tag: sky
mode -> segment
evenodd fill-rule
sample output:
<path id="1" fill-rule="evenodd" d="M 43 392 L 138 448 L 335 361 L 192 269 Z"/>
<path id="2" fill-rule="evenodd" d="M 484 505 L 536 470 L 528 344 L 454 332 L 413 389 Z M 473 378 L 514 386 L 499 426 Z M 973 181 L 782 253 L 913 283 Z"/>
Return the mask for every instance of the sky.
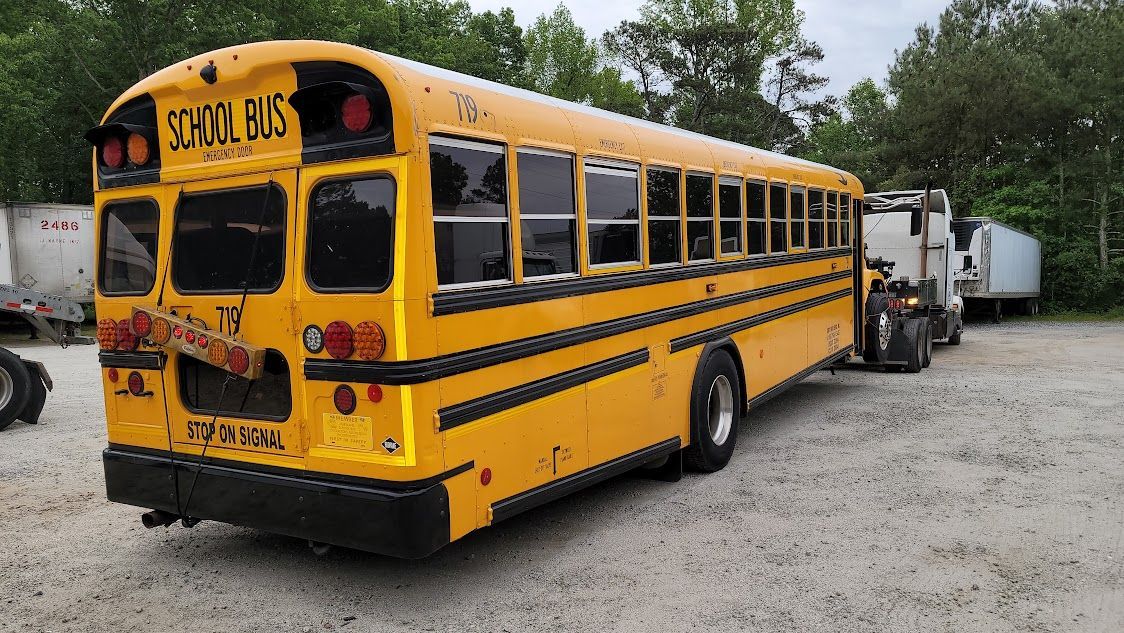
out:
<path id="1" fill-rule="evenodd" d="M 885 78 L 887 67 L 893 62 L 895 50 L 900 50 L 912 41 L 915 27 L 924 21 L 934 25 L 949 0 L 796 0 L 797 7 L 805 13 L 805 20 L 802 30 L 805 37 L 820 44 L 824 50 L 825 60 L 815 68 L 816 72 L 831 79 L 822 93 L 842 96 L 856 82 L 869 77 L 881 84 Z M 576 22 L 586 30 L 588 36 L 597 36 L 626 19 L 636 19 L 641 0 L 566 0 L 566 4 L 573 14 Z M 497 10 L 508 5 L 514 9 L 517 22 L 524 27 L 530 25 L 538 15 L 551 12 L 558 0 L 468 0 L 476 11 Z"/>

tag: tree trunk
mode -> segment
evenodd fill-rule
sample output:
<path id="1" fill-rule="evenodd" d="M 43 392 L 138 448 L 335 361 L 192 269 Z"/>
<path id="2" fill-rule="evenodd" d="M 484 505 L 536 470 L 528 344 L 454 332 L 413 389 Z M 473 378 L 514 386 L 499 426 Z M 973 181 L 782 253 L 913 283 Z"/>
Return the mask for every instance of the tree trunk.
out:
<path id="1" fill-rule="evenodd" d="M 1102 271 L 1107 270 L 1109 261 L 1108 234 L 1110 187 L 1112 180 L 1112 171 L 1111 148 L 1107 142 L 1104 149 L 1105 167 L 1104 182 L 1101 190 L 1100 201 L 1097 209 L 1098 217 L 1098 250 L 1100 267 Z"/>

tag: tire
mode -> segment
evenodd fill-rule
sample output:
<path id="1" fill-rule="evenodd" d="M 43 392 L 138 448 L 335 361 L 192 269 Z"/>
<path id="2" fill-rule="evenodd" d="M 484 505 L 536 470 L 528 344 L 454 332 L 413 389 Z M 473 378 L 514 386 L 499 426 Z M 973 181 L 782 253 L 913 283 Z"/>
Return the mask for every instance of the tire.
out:
<path id="1" fill-rule="evenodd" d="M 737 368 L 729 353 L 717 349 L 710 354 L 700 366 L 692 386 L 690 405 L 691 443 L 683 450 L 684 463 L 693 470 L 704 472 L 716 472 L 726 466 L 732 456 L 736 442 L 739 423 L 744 405 L 741 401 L 741 387 Z"/>
<path id="2" fill-rule="evenodd" d="M 933 339 L 933 329 L 931 320 L 925 317 L 923 328 L 922 342 L 923 344 L 923 353 L 922 368 L 929 368 L 932 359 Z"/>
<path id="3" fill-rule="evenodd" d="M 27 368 L 19 357 L 6 349 L 0 348 L 0 430 L 7 428 L 26 407 L 32 395 L 31 378 Z"/>
<path id="4" fill-rule="evenodd" d="M 909 353 L 903 370 L 909 373 L 919 373 L 923 367 L 924 347 L 924 343 L 922 339 L 924 332 L 924 326 L 922 320 L 914 318 L 907 321 L 905 325 L 904 332 L 907 342 Z"/>
<path id="5" fill-rule="evenodd" d="M 961 339 L 962 330 L 957 329 L 954 334 L 948 337 L 947 344 L 955 346 L 960 345 Z"/>
<path id="6" fill-rule="evenodd" d="M 888 359 L 890 338 L 894 321 L 889 313 L 889 304 L 887 295 L 883 293 L 871 292 L 868 297 L 864 317 L 864 337 L 863 360 L 869 363 L 883 363 Z"/>
<path id="7" fill-rule="evenodd" d="M 16 418 L 28 424 L 37 424 L 42 411 L 44 407 L 47 394 L 47 390 L 41 378 L 35 370 L 28 369 L 30 379 L 31 393 L 30 397 L 24 408 Z"/>

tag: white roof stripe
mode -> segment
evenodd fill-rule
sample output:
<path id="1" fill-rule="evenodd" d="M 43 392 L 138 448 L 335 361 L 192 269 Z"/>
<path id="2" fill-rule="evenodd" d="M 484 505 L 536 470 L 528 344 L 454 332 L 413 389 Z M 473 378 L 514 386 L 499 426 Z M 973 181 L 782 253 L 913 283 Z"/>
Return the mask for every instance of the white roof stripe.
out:
<path id="1" fill-rule="evenodd" d="M 796 165 L 826 170 L 854 178 L 852 174 L 834 167 L 759 148 L 733 142 L 666 125 L 564 100 L 557 98 L 425 64 L 373 50 L 371 52 L 389 62 L 407 67 L 421 74 L 488 90 L 501 94 L 556 107 L 560 109 L 613 120 L 629 125 L 722 146 L 739 151 L 767 156 L 779 161 L 787 162 Z"/>

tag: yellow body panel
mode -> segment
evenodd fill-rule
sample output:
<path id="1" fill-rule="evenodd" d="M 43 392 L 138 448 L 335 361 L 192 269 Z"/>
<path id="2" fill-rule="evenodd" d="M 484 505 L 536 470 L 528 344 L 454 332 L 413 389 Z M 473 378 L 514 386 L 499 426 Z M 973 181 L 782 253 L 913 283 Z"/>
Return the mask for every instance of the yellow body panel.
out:
<path id="1" fill-rule="evenodd" d="M 438 290 L 427 136 L 441 134 L 506 144 L 513 244 L 521 244 L 515 148 L 531 147 L 575 154 L 580 278 L 624 279 L 649 268 L 646 247 L 641 265 L 589 269 L 585 236 L 583 160 L 597 158 L 708 173 L 723 176 L 785 182 L 863 196 L 860 182 L 846 172 L 546 99 L 350 46 L 318 42 L 268 42 L 219 50 L 189 59 L 143 80 L 114 103 L 109 112 L 146 93 L 156 101 L 161 142 L 184 132 L 177 126 L 184 113 L 222 103 L 229 127 L 246 130 L 251 113 L 264 127 L 263 107 L 273 113 L 271 138 L 230 137 L 226 144 L 163 152 L 160 183 L 99 189 L 94 196 L 100 227 L 106 202 L 153 197 L 161 208 L 157 280 L 166 275 L 177 196 L 184 193 L 276 182 L 287 194 L 285 278 L 277 292 L 248 295 L 240 337 L 253 344 L 281 351 L 287 358 L 292 380 L 292 414 L 284 421 L 262 421 L 217 417 L 234 431 L 214 434 L 207 455 L 245 463 L 394 482 L 426 480 L 471 464 L 447 479 L 451 539 L 491 522 L 493 504 L 671 438 L 690 443 L 689 394 L 703 343 L 672 351 L 675 339 L 762 315 L 839 291 L 847 295 L 731 333 L 744 372 L 746 401 L 751 401 L 822 361 L 855 349 L 855 302 L 849 293 L 856 265 L 849 249 L 828 250 L 810 259 L 764 258 L 760 266 L 726 270 L 712 264 L 707 274 L 464 311 L 436 314 L 435 302 L 452 293 Z M 327 294 L 314 291 L 305 279 L 308 195 L 322 181 L 367 173 L 388 175 L 397 185 L 392 283 L 384 292 L 368 294 Z M 305 379 L 305 362 L 328 359 L 327 351 L 311 353 L 300 343 L 303 327 L 337 321 L 379 323 L 386 334 L 386 351 L 378 363 L 399 364 L 442 358 L 571 330 L 594 334 L 540 353 L 407 384 L 381 384 L 381 402 L 367 399 L 367 381 L 345 381 L 359 397 L 353 419 L 339 419 L 331 396 L 339 381 Z M 385 85 L 393 111 L 394 151 L 391 155 L 304 164 L 298 115 L 287 100 L 298 87 L 293 62 L 336 61 L 366 69 Z M 123 395 L 104 377 L 110 444 L 168 451 L 168 425 L 174 452 L 197 456 L 204 443 L 190 425 L 202 418 L 182 405 L 174 371 L 143 370 L 154 396 L 143 399 Z M 634 352 L 647 352 L 647 361 L 442 430 L 443 416 L 466 403 Z M 785 285 L 797 286 L 600 336 L 595 326 Z M 219 308 L 237 303 L 238 296 L 181 295 L 170 282 L 164 289 L 164 307 L 211 320 Z M 161 283 L 145 296 L 96 296 L 98 318 L 126 319 L 131 305 L 155 305 Z M 247 447 L 237 441 L 242 429 L 265 428 L 278 435 L 274 447 Z M 212 86 L 201 82 L 198 69 L 211 61 L 218 67 L 220 80 Z M 520 257 L 513 257 L 512 287 L 525 285 Z M 746 261 L 743 207 L 742 253 L 719 258 L 733 265 Z M 641 235 L 646 235 L 647 206 L 641 195 Z M 177 352 L 168 350 L 167 368 L 175 367 Z M 466 115 L 466 94 L 475 106 L 475 116 Z M 400 449 L 384 449 L 383 438 L 393 439 Z M 689 271 L 691 264 L 681 263 L 670 271 Z M 484 468 L 490 469 L 490 482 L 481 483 Z"/>

